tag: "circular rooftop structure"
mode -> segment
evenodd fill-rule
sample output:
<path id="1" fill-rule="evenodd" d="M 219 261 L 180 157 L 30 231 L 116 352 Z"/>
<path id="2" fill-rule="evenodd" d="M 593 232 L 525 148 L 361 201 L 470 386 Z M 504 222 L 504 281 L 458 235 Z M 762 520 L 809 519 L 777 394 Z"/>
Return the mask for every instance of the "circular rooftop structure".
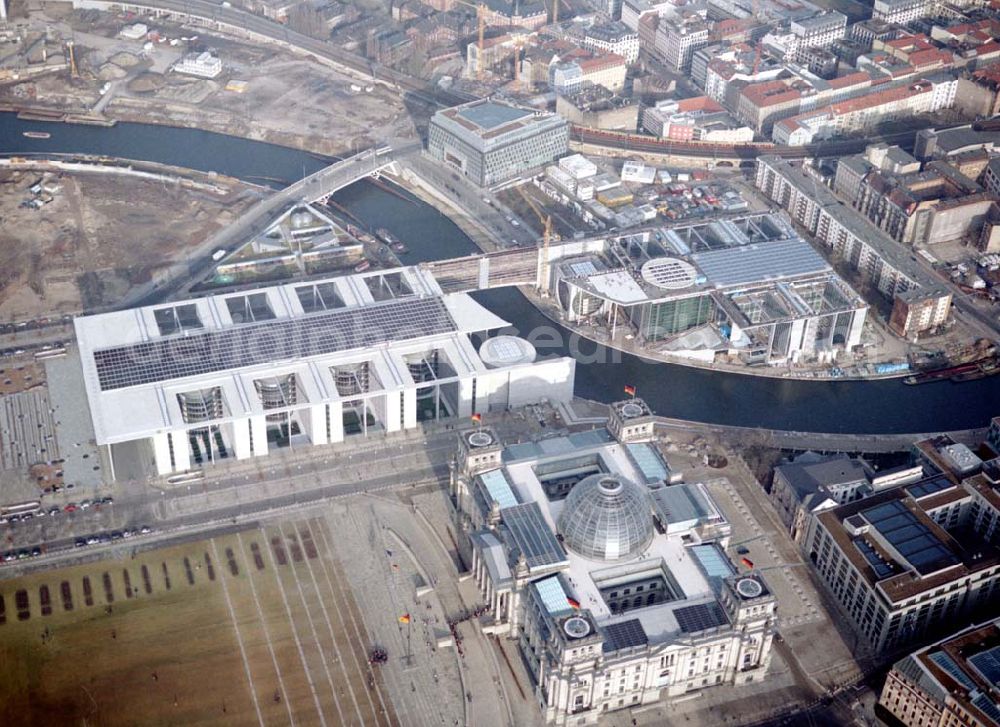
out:
<path id="1" fill-rule="evenodd" d="M 582 638 L 586 636 L 590 633 L 591 629 L 589 622 L 583 618 L 578 616 L 574 616 L 566 620 L 563 625 L 564 632 L 571 638 L 576 639 Z"/>
<path id="2" fill-rule="evenodd" d="M 629 558 L 643 550 L 651 542 L 654 532 L 651 497 L 645 489 L 622 477 L 602 474 L 596 474 L 583 479 L 572 488 L 559 515 L 557 526 L 566 546 L 579 555 L 592 559 L 613 561 Z"/>
<path id="3" fill-rule="evenodd" d="M 750 599 L 755 598 L 762 595 L 764 590 L 762 585 L 757 580 L 750 578 L 741 578 L 736 584 L 736 590 L 743 598 Z"/>
<path id="4" fill-rule="evenodd" d="M 480 357 L 489 368 L 496 368 L 528 363 L 533 363 L 536 358 L 536 350 L 530 342 L 522 338 L 506 335 L 502 335 L 487 339 L 481 346 L 479 352 Z"/>
<path id="5" fill-rule="evenodd" d="M 677 258 L 663 257 L 650 260 L 643 265 L 640 272 L 644 281 L 651 285 L 664 290 L 679 290 L 693 286 L 697 278 L 697 272 L 693 266 L 687 262 Z"/>
<path id="6" fill-rule="evenodd" d="M 622 416 L 627 419 L 632 419 L 641 416 L 645 413 L 643 406 L 638 403 L 632 402 L 627 402 L 622 405 L 620 411 Z"/>
<path id="7" fill-rule="evenodd" d="M 467 438 L 467 441 L 470 447 L 477 448 L 488 446 L 494 443 L 493 435 L 490 432 L 481 430 L 470 433 Z"/>

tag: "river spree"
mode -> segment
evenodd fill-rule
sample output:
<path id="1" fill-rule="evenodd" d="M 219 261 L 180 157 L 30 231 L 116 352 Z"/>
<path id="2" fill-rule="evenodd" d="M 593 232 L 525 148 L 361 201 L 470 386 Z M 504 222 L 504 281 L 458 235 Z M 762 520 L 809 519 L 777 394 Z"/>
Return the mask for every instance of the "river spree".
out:
<path id="1" fill-rule="evenodd" d="M 1000 414 L 1000 376 L 957 385 L 946 382 L 907 387 L 899 380 L 829 382 L 792 381 L 712 371 L 662 363 L 652 363 L 582 340 L 550 322 L 514 288 L 477 293 L 477 299 L 514 326 L 519 334 L 532 338 L 541 355 L 572 354 L 577 358 L 576 394 L 605 402 L 623 398 L 623 386 L 631 383 L 659 414 L 706 422 L 808 431 L 875 433 L 932 431 L 985 426 L 991 416 Z M 88 127 L 17 120 L 13 114 L 0 114 L 0 153 L 65 153 L 94 154 L 152 161 L 225 174 L 255 182 L 291 182 L 326 165 L 323 160 L 305 152 L 197 130 L 123 123 L 111 128 Z M 403 263 L 449 258 L 476 252 L 472 242 L 441 212 L 404 194 L 398 196 L 362 181 L 336 195 L 337 202 L 371 227 L 386 227 L 411 248 Z M 28 130 L 50 132 L 49 140 L 29 139 L 21 134 Z"/>

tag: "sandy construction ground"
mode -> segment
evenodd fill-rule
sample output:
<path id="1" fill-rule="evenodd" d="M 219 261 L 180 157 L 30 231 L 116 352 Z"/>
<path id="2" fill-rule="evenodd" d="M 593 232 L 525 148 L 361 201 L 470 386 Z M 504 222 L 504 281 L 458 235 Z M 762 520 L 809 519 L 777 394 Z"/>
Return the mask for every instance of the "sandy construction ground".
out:
<path id="1" fill-rule="evenodd" d="M 212 194 L 167 183 L 116 174 L 47 174 L 40 170 L 0 170 L 0 312 L 0 320 L 24 320 L 46 315 L 95 309 L 121 299 L 130 287 L 147 282 L 156 271 L 179 259 L 254 202 L 256 197 L 235 180 L 216 180 L 223 193 Z M 44 194 L 52 200 L 39 209 L 21 206 L 35 197 L 29 188 L 42 179 L 53 192 Z"/>

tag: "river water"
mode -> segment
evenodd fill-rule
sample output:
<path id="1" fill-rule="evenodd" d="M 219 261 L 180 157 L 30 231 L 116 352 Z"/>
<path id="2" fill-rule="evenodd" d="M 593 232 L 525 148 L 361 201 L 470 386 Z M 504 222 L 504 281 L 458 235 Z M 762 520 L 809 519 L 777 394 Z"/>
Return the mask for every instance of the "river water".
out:
<path id="1" fill-rule="evenodd" d="M 623 386 L 631 383 L 658 414 L 705 422 L 807 431 L 878 433 L 935 431 L 985 426 L 991 416 L 1000 414 L 1000 376 L 961 384 L 946 382 L 907 387 L 899 380 L 830 382 L 792 381 L 712 371 L 662 363 L 652 363 L 575 338 L 543 316 L 515 289 L 502 289 L 475 294 L 478 300 L 516 327 L 518 333 L 532 337 L 542 355 L 571 354 L 577 358 L 576 394 L 605 402 L 623 398 Z M 234 176 L 257 182 L 269 179 L 290 182 L 324 166 L 324 161 L 305 152 L 198 130 L 123 123 L 111 128 L 91 127 L 16 120 L 14 114 L 0 114 L 0 153 L 84 153 L 153 161 Z M 404 263 L 457 257 L 477 251 L 471 241 L 441 212 L 404 194 L 397 196 L 365 181 L 339 192 L 335 200 L 372 227 L 385 226 L 411 248 Z M 53 136 L 47 140 L 28 139 L 21 134 L 26 130 L 48 131 Z"/>

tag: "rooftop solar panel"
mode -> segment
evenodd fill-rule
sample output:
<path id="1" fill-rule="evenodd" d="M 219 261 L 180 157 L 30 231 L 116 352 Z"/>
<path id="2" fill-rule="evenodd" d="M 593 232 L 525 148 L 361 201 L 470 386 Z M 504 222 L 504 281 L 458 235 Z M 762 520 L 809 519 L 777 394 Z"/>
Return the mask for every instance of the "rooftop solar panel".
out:
<path id="1" fill-rule="evenodd" d="M 865 510 L 860 513 L 896 551 L 904 559 L 921 575 L 926 575 L 942 568 L 957 564 L 959 560 L 934 532 L 899 500 L 896 500 Z"/>
<path id="2" fill-rule="evenodd" d="M 516 546 L 524 556 L 530 569 L 565 562 L 566 553 L 545 521 L 538 503 L 531 502 L 505 508 L 502 513 L 502 519 Z"/>
<path id="3" fill-rule="evenodd" d="M 985 714 L 995 723 L 1000 724 L 1000 707 L 985 694 L 981 694 L 972 700 L 972 704 Z"/>
<path id="4" fill-rule="evenodd" d="M 929 657 L 933 662 L 963 686 L 971 690 L 975 688 L 975 684 L 962 670 L 948 654 L 942 651 L 930 653 Z"/>
<path id="5" fill-rule="evenodd" d="M 855 545 L 875 572 L 877 578 L 882 579 L 892 574 L 893 570 L 892 566 L 881 558 L 878 553 L 870 543 L 864 540 L 854 540 Z"/>
<path id="6" fill-rule="evenodd" d="M 724 613 L 717 603 L 709 603 L 686 606 L 675 609 L 673 613 L 682 631 L 686 633 L 693 633 L 724 625 L 728 623 Z"/>
<path id="7" fill-rule="evenodd" d="M 938 477 L 917 483 L 906 488 L 906 490 L 913 498 L 917 499 L 952 488 L 954 485 L 951 481 L 943 477 Z"/>
<path id="8" fill-rule="evenodd" d="M 605 639 L 601 650 L 605 652 L 611 652 L 623 649 L 646 645 L 649 641 L 639 619 L 632 619 L 618 623 L 608 624 L 602 627 Z"/>
<path id="9" fill-rule="evenodd" d="M 1000 646 L 996 646 L 968 658 L 968 660 L 984 679 L 995 687 L 1000 687 Z"/>
<path id="10" fill-rule="evenodd" d="M 440 298 L 411 298 L 377 305 L 331 310 L 297 318 L 281 319 L 157 339 L 141 343 L 103 349 L 94 352 L 94 359 L 101 389 L 105 391 L 162 381 L 373 346 L 395 340 L 405 340 L 456 331 L 455 325 Z"/>

